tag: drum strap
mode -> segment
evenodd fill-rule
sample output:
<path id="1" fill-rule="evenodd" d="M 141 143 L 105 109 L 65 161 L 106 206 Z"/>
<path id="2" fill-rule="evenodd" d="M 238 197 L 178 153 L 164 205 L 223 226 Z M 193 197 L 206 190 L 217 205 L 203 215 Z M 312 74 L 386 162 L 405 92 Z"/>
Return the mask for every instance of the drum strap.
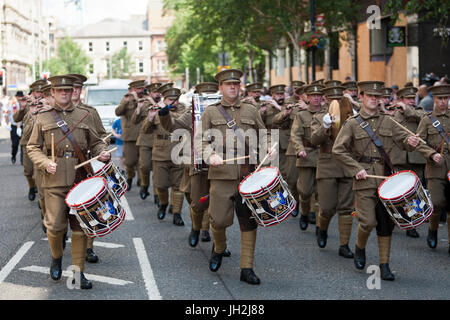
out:
<path id="1" fill-rule="evenodd" d="M 433 115 L 429 114 L 429 117 L 432 122 L 432 126 L 437 129 L 440 134 L 446 142 L 449 146 L 450 144 L 450 139 L 448 135 L 444 130 L 441 125 L 441 124 Z"/>
<path id="2" fill-rule="evenodd" d="M 217 104 L 216 106 L 219 111 L 223 116 L 227 122 L 227 126 L 233 130 L 237 137 L 240 141 L 245 147 L 245 155 L 248 155 L 250 150 L 246 140 L 245 139 L 238 130 L 236 121 L 231 118 L 231 117 L 225 110 L 221 104 Z M 245 158 L 245 164 L 244 164 L 240 166 L 241 170 L 241 178 L 246 176 L 251 172 L 249 171 L 253 171 L 255 166 L 249 164 L 249 158 Z"/>
<path id="3" fill-rule="evenodd" d="M 387 165 L 390 171 L 390 173 L 386 172 L 384 173 L 386 174 L 390 174 L 394 173 L 394 168 L 391 161 L 389 156 L 384 149 L 381 141 L 378 137 L 373 131 L 368 122 L 364 121 L 361 116 L 362 115 L 357 115 L 356 119 L 360 125 L 367 133 L 377 148 L 384 161 L 385 165 Z M 386 171 L 387 168 L 385 168 L 385 172 Z"/>
<path id="4" fill-rule="evenodd" d="M 70 130 L 67 126 L 67 124 L 53 108 L 50 112 L 55 120 L 58 126 L 61 130 L 64 136 L 69 140 L 73 147 L 76 155 L 78 159 L 79 159 L 81 163 L 87 161 L 87 157 L 85 155 L 82 151 L 72 134 L 72 130 Z M 91 165 L 89 164 L 88 164 L 84 166 L 84 168 L 89 175 L 93 174 Z"/>

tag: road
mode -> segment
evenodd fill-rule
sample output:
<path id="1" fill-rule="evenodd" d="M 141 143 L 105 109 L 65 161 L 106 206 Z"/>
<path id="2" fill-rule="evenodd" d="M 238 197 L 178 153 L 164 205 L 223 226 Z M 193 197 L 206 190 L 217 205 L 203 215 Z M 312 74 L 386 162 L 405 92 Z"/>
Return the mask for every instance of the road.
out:
<path id="1" fill-rule="evenodd" d="M 47 274 L 51 259 L 47 239 L 41 228 L 40 212 L 36 201 L 30 202 L 27 198 L 27 186 L 20 163 L 11 164 L 9 140 L 0 140 L 0 300 L 224 300 L 228 301 L 243 300 L 374 300 L 447 299 L 450 295 L 450 269 L 446 226 L 441 225 L 438 248 L 434 251 L 428 248 L 425 241 L 427 224 L 419 227 L 420 239 L 407 238 L 405 232 L 396 229 L 393 236 L 390 265 L 397 279 L 393 282 L 381 281 L 380 286 L 373 288 L 373 273 L 355 270 L 352 259 L 345 259 L 337 255 L 338 244 L 337 219 L 333 219 L 329 231 L 328 245 L 324 250 L 317 247 L 313 225 L 305 231 L 299 230 L 298 217 L 291 217 L 283 223 L 266 229 L 259 228 L 255 258 L 255 271 L 262 281 L 260 286 L 251 286 L 239 280 L 240 237 L 237 222 L 227 230 L 228 247 L 232 254 L 230 258 L 224 258 L 221 269 L 216 273 L 209 272 L 208 263 L 212 243 L 200 242 L 196 248 L 189 248 L 188 237 L 191 227 L 186 201 L 183 208 L 184 228 L 173 225 L 170 214 L 161 222 L 156 217 L 156 209 L 151 196 L 144 201 L 139 198 L 138 189 L 135 184 L 122 201 L 127 209 L 127 217 L 123 224 L 110 235 L 96 240 L 94 249 L 101 261 L 97 264 L 86 264 L 85 274 L 93 283 L 93 290 L 70 289 L 67 282 L 66 272 L 60 282 L 53 282 Z M 367 270 L 372 265 L 378 265 L 376 237 L 374 231 L 369 238 L 367 250 Z M 69 242 L 63 256 L 63 270 L 67 269 L 71 263 L 70 246 Z M 350 246 L 354 250 L 356 227 L 355 219 Z"/>

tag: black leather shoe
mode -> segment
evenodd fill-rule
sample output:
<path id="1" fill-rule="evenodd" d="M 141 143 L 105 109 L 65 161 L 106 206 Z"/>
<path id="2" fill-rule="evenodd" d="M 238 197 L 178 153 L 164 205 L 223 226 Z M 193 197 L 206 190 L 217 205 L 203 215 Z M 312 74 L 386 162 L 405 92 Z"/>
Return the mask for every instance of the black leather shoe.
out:
<path id="1" fill-rule="evenodd" d="M 293 217 L 297 217 L 299 213 L 299 205 L 297 201 L 296 208 L 293 212 L 292 215 Z"/>
<path id="2" fill-rule="evenodd" d="M 66 246 L 66 241 L 68 240 L 66 232 L 63 236 L 63 241 L 62 239 L 63 243 L 62 242 L 63 246 L 63 250 L 65 250 Z"/>
<path id="3" fill-rule="evenodd" d="M 191 232 L 189 236 L 189 245 L 192 247 L 196 247 L 198 243 L 199 239 L 200 231 L 196 231 L 192 229 L 191 228 Z"/>
<path id="4" fill-rule="evenodd" d="M 208 230 L 202 230 L 201 233 L 201 241 L 204 242 L 210 242 L 211 240 L 211 238 Z"/>
<path id="5" fill-rule="evenodd" d="M 85 278 L 85 277 L 83 272 L 80 272 L 80 288 L 83 289 L 91 289 L 92 287 L 92 282 Z M 75 284 L 75 279 L 73 279 L 72 282 L 72 284 Z"/>
<path id="6" fill-rule="evenodd" d="M 145 200 L 149 194 L 148 189 L 148 187 L 141 187 L 140 190 L 140 198 L 143 200 Z"/>
<path id="7" fill-rule="evenodd" d="M 16 162 L 16 157 L 14 156 L 12 156 L 11 159 L 12 164 L 15 164 Z"/>
<path id="8" fill-rule="evenodd" d="M 174 214 L 173 217 L 173 224 L 177 225 L 178 226 L 184 226 L 184 222 L 180 214 Z"/>
<path id="9" fill-rule="evenodd" d="M 310 212 L 309 217 L 308 215 L 308 220 L 310 224 L 316 224 L 316 217 L 315 212 Z"/>
<path id="10" fill-rule="evenodd" d="M 301 215 L 299 221 L 299 225 L 301 230 L 305 231 L 307 229 L 308 225 L 308 216 Z"/>
<path id="11" fill-rule="evenodd" d="M 388 263 L 384 263 L 386 264 L 381 264 L 379 265 L 380 269 L 380 273 L 381 277 L 382 280 L 391 281 L 395 280 L 395 278 L 394 274 L 392 274 L 390 270 L 389 265 Z"/>
<path id="12" fill-rule="evenodd" d="M 325 248 L 327 243 L 327 233 L 326 229 L 325 231 L 319 229 L 318 232 L 317 239 L 317 243 L 320 248 Z"/>
<path id="13" fill-rule="evenodd" d="M 98 256 L 93 252 L 93 249 L 89 248 L 86 251 L 86 261 L 90 263 L 97 263 L 99 260 Z"/>
<path id="14" fill-rule="evenodd" d="M 31 201 L 34 201 L 35 199 L 35 188 L 30 188 L 29 191 L 28 195 L 28 199 Z"/>
<path id="15" fill-rule="evenodd" d="M 356 246 L 355 247 L 354 261 L 355 267 L 359 270 L 363 270 L 365 266 L 366 262 L 366 260 L 365 249 L 361 249 Z"/>
<path id="16" fill-rule="evenodd" d="M 411 229 L 406 231 L 406 235 L 413 238 L 419 238 L 419 234 L 416 229 Z"/>
<path id="17" fill-rule="evenodd" d="M 127 191 L 131 191 L 132 187 L 132 179 L 127 179 L 127 183 L 128 187 Z"/>
<path id="18" fill-rule="evenodd" d="M 231 256 L 231 252 L 227 249 L 224 249 L 226 250 L 222 253 L 223 257 L 230 257 Z"/>
<path id="19" fill-rule="evenodd" d="M 167 204 L 165 205 L 161 205 L 159 208 L 157 215 L 158 219 L 160 220 L 164 219 L 164 218 L 166 214 L 166 210 L 168 205 Z"/>
<path id="20" fill-rule="evenodd" d="M 209 264 L 209 269 L 213 272 L 217 272 L 221 266 L 223 254 L 219 253 L 216 253 L 214 250 L 214 245 L 213 248 L 210 259 Z"/>
<path id="21" fill-rule="evenodd" d="M 354 258 L 354 254 L 353 253 L 350 249 L 348 245 L 347 244 L 342 246 L 341 247 L 340 245 L 338 253 L 340 257 L 341 256 L 345 258 Z"/>
<path id="22" fill-rule="evenodd" d="M 160 206 L 160 204 L 158 195 L 154 195 L 154 202 L 159 208 Z"/>
<path id="23" fill-rule="evenodd" d="M 260 284 L 260 280 L 256 275 L 253 270 L 254 269 L 246 268 L 245 269 L 241 269 L 241 273 L 240 280 L 248 283 L 254 285 L 258 285 Z"/>
<path id="24" fill-rule="evenodd" d="M 53 280 L 57 281 L 61 279 L 62 273 L 62 257 L 57 259 L 52 258 L 52 260 L 50 270 L 50 275 Z"/>
<path id="25" fill-rule="evenodd" d="M 428 232 L 427 241 L 428 246 L 433 249 L 437 247 L 437 230 L 433 231 L 429 230 Z"/>

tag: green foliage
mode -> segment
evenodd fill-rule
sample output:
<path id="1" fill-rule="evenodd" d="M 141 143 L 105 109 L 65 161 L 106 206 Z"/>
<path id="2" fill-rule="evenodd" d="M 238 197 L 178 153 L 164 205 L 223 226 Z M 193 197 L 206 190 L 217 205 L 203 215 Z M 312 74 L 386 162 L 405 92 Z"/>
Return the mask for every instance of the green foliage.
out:
<path id="1" fill-rule="evenodd" d="M 112 63 L 112 78 L 118 78 L 116 79 L 124 78 L 128 78 L 132 72 L 130 68 L 132 64 L 131 60 L 131 56 L 128 54 L 126 46 L 125 48 L 124 46 L 121 50 L 113 54 L 112 59 L 111 57 Z M 107 75 L 109 78 L 110 74 L 110 69 L 108 64 L 108 71 Z"/>

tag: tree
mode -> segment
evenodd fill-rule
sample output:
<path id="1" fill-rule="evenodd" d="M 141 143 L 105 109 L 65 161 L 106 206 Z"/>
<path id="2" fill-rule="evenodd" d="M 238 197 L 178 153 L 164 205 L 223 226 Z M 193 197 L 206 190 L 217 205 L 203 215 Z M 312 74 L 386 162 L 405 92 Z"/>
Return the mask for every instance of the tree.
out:
<path id="1" fill-rule="evenodd" d="M 119 51 L 113 54 L 112 59 L 111 57 L 112 63 L 112 78 L 127 78 L 130 76 L 131 72 L 130 68 L 132 63 L 131 62 L 131 56 L 128 54 L 126 46 Z M 110 75 L 110 68 L 108 68 L 108 78 Z"/>

